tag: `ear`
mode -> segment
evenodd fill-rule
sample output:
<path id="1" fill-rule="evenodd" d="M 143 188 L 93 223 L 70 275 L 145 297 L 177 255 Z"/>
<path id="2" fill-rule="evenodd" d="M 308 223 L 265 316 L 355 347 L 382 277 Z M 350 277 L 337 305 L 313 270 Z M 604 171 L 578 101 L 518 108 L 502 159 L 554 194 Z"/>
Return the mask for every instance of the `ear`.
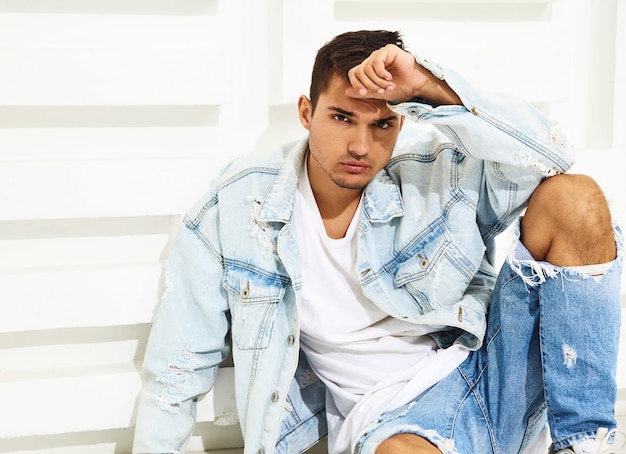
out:
<path id="1" fill-rule="evenodd" d="M 305 95 L 301 95 L 298 100 L 298 106 L 299 118 L 302 125 L 306 130 L 310 130 L 312 115 L 312 105 L 311 101 Z"/>

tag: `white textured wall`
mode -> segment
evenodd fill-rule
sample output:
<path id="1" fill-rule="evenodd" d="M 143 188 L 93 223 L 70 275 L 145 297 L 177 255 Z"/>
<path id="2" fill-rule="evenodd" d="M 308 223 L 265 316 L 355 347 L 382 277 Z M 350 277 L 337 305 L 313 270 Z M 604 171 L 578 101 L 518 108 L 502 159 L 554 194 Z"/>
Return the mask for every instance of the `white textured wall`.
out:
<path id="1" fill-rule="evenodd" d="M 161 288 L 162 265 L 181 214 L 203 193 L 218 168 L 234 155 L 267 148 L 303 135 L 294 110 L 297 96 L 307 90 L 315 50 L 334 35 L 350 29 L 379 28 L 402 29 L 410 49 L 463 70 L 477 85 L 522 96 L 562 123 L 580 152 L 576 170 L 594 175 L 605 188 L 618 219 L 626 225 L 624 166 L 626 143 L 626 4 L 620 0 L 381 1 L 321 0 L 0 0 L 0 403 L 0 453 L 126 453 L 131 445 L 142 355 Z M 193 448 L 197 450 L 240 446 L 239 426 L 226 425 L 234 407 L 228 369 L 219 376 L 218 391 L 204 400 Z M 623 352 L 619 372 L 622 426 L 626 425 L 626 356 Z"/>

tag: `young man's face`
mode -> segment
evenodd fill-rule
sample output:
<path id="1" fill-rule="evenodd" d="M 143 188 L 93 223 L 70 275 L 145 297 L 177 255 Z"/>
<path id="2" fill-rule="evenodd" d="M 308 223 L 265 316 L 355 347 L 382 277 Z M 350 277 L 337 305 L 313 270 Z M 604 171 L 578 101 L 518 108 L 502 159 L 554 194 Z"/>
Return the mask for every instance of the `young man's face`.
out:
<path id="1" fill-rule="evenodd" d="M 382 100 L 352 98 L 344 94 L 349 85 L 337 75 L 331 79 L 328 89 L 321 94 L 314 112 L 310 100 L 302 95 L 298 104 L 301 123 L 309 132 L 310 159 L 308 161 L 309 178 L 313 187 L 330 184 L 337 190 L 355 190 L 360 192 L 375 175 L 388 163 L 403 123 L 403 117 L 390 110 Z"/>

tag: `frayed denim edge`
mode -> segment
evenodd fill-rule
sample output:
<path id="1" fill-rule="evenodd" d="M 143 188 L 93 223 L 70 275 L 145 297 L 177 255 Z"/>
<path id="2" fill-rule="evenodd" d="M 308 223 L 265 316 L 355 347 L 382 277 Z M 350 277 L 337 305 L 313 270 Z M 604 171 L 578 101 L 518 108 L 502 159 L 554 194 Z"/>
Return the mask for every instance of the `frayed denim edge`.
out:
<path id="1" fill-rule="evenodd" d="M 548 262 L 535 260 L 520 240 L 520 230 L 521 218 L 519 218 L 513 226 L 510 234 L 512 247 L 507 255 L 506 260 L 513 271 L 520 276 L 527 287 L 536 287 L 543 283 L 548 279 L 556 278 L 560 276 L 567 280 L 584 280 L 592 277 L 567 267 L 559 267 Z M 624 238 L 619 227 L 617 225 L 613 227 L 616 246 L 617 257 L 613 262 L 613 266 L 621 261 L 623 257 Z"/>

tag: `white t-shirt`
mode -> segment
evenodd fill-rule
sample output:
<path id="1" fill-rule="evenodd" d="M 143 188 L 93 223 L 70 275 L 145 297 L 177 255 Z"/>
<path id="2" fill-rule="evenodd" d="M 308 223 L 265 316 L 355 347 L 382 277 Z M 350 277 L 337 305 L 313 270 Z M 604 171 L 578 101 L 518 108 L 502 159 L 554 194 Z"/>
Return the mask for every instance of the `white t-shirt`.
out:
<path id="1" fill-rule="evenodd" d="M 295 209 L 295 220 L 303 261 L 300 315 L 301 345 L 314 371 L 327 387 L 327 416 L 329 432 L 329 454 L 349 453 L 361 434 L 383 412 L 402 406 L 450 373 L 467 357 L 468 351 L 460 345 L 440 351 L 431 337 L 427 335 L 433 328 L 427 325 L 418 325 L 390 317 L 364 295 L 355 269 L 358 237 L 357 226 L 362 208 L 360 204 L 344 238 L 332 239 L 327 236 L 308 178 L 305 163 L 299 183 Z"/>

